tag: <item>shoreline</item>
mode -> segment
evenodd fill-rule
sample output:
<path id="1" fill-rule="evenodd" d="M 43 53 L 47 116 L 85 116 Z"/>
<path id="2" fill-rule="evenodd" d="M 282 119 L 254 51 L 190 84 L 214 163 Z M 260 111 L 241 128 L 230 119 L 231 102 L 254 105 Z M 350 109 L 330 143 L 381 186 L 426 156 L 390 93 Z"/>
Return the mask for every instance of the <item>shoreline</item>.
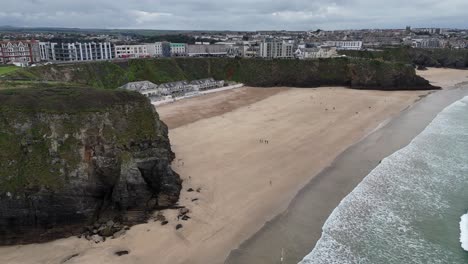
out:
<path id="1" fill-rule="evenodd" d="M 211 198 L 210 208 L 218 208 L 217 212 L 223 217 L 227 217 L 234 226 L 228 227 L 214 219 L 209 220 L 216 226 L 211 228 L 209 239 L 220 242 L 216 244 L 203 240 L 203 246 L 196 246 L 198 253 L 188 253 L 192 258 L 190 263 L 223 263 L 232 249 L 237 246 L 261 229 L 264 224 L 283 212 L 302 188 L 325 167 L 332 163 L 335 158 L 350 146 L 362 140 L 376 128 L 383 125 L 428 94 L 431 91 L 374 91 L 356 90 L 339 87 L 324 87 L 320 89 L 286 88 L 279 88 L 281 93 L 260 100 L 251 105 L 224 112 L 214 119 L 205 120 L 180 126 L 170 132 L 171 140 L 177 144 L 193 144 L 191 140 L 204 140 L 198 137 L 187 140 L 187 132 L 198 135 L 214 122 L 215 126 L 210 129 L 223 134 L 220 124 L 229 116 L 235 115 L 235 120 L 239 121 L 248 114 L 258 110 L 258 106 L 262 104 L 260 116 L 266 114 L 271 115 L 271 107 L 279 112 L 278 102 L 287 102 L 299 108 L 293 112 L 298 121 L 291 122 L 292 127 L 278 131 L 286 141 L 281 143 L 275 154 L 262 154 L 271 156 L 272 161 L 267 161 L 265 155 L 259 160 L 260 166 L 250 163 L 242 165 L 261 173 L 258 181 L 246 183 L 254 186 L 242 191 L 240 183 L 247 179 L 239 179 L 239 183 L 223 183 L 224 187 L 223 191 L 216 191 Z M 259 129 L 274 128 L 264 121 L 273 122 L 279 115 L 283 121 L 292 118 L 287 114 L 278 114 L 272 119 L 261 117 L 260 126 L 246 134 L 265 134 Z M 213 161 L 230 172 L 233 168 L 241 169 L 224 160 L 232 158 L 223 154 L 223 162 L 217 158 Z M 238 202 L 249 208 L 249 214 L 242 209 L 235 214 L 218 209 L 224 207 L 239 206 Z M 199 183 L 219 185 L 215 176 L 198 175 L 203 177 Z M 191 182 L 197 179 L 197 167 L 192 166 L 192 170 L 178 171 L 180 175 L 192 174 Z M 236 195 L 239 201 L 226 200 L 215 193 L 221 193 L 226 196 Z M 229 145 L 226 150 L 242 156 L 246 155 Z M 267 190 L 269 177 L 274 178 L 270 183 L 270 189 L 273 182 L 273 190 Z M 306 106 L 311 97 L 316 106 Z M 337 114 L 333 106 L 337 106 L 340 118 L 332 117 Z M 219 180 L 230 181 L 228 176 L 223 176 Z M 294 139 L 295 135 L 300 137 L 298 146 Z M 289 158 L 282 157 L 286 148 Z M 187 258 L 176 263 L 189 263 Z M 314 116 L 310 116 L 309 110 L 315 111 Z M 278 168 L 278 163 L 285 167 L 290 169 Z M 243 174 L 241 170 L 231 176 Z M 256 159 L 261 152 L 250 158 Z M 301 126 L 299 121 L 309 123 Z M 215 138 L 208 142 L 218 142 Z M 273 89 L 257 88 L 266 91 Z M 178 154 L 178 145 L 174 150 Z M 289 111 L 293 106 L 286 106 Z M 232 194 L 232 187 L 237 194 Z M 268 107 L 268 112 L 264 113 L 266 107 Z M 252 174 L 244 169 L 244 173 Z M 350 101 L 355 96 L 360 97 Z M 241 263 L 256 263 L 247 261 Z M 233 124 L 229 120 L 226 124 Z M 279 128 L 275 122 L 275 129 Z M 308 157 L 312 157 L 312 162 Z M 264 185 L 261 178 L 265 181 Z"/>
<path id="2" fill-rule="evenodd" d="M 457 83 L 450 89 L 432 92 L 401 111 L 399 115 L 389 120 L 385 120 L 371 132 L 338 155 L 334 161 L 311 179 L 296 195 L 285 211 L 266 223 L 260 230 L 244 242 L 236 249 L 232 250 L 225 262 L 227 264 L 254 263 L 279 263 L 296 264 L 312 250 L 322 234 L 322 226 L 341 201 L 347 195 L 378 165 L 381 160 L 407 145 L 446 107 L 468 95 L 468 87 Z M 348 177 L 342 177 L 344 173 Z M 319 231 L 316 226 L 320 226 Z"/>
<path id="3" fill-rule="evenodd" d="M 81 239 L 69 238 L 55 241 L 50 243 L 0 248 L 0 263 L 59 263 L 72 256 L 66 263 L 154 263 L 155 258 L 161 264 L 223 263 L 231 251 L 265 228 L 265 223 L 285 214 L 286 209 L 298 201 L 304 187 L 312 181 L 321 182 L 324 177 L 316 176 L 357 142 L 362 142 L 379 131 L 409 106 L 416 104 L 429 91 L 390 91 L 356 90 L 339 87 L 324 87 L 316 89 L 294 88 L 255 88 L 245 87 L 184 100 L 157 108 L 160 118 L 168 125 L 173 150 L 177 157 L 171 166 L 185 179 L 179 205 L 186 206 L 190 211 L 190 221 L 179 221 L 175 210 L 163 211 L 169 223 L 163 226 L 155 220 L 133 227 L 122 237 L 97 244 Z M 311 250 L 309 242 L 282 235 L 273 239 L 290 239 Z M 343 189 L 339 182 L 332 182 L 328 189 L 334 195 Z M 268 251 L 263 252 L 265 261 L 275 252 L 273 242 L 269 241 Z M 327 201 L 327 196 L 320 196 L 314 201 L 321 206 Z M 118 250 L 127 250 L 130 254 L 120 257 L 112 254 Z M 307 224 L 307 219 L 302 218 L 294 227 Z M 241 263 L 263 263 L 256 259 Z M 183 224 L 183 228 L 176 230 L 176 224 Z M 327 208 L 318 208 L 318 212 L 326 212 Z"/>

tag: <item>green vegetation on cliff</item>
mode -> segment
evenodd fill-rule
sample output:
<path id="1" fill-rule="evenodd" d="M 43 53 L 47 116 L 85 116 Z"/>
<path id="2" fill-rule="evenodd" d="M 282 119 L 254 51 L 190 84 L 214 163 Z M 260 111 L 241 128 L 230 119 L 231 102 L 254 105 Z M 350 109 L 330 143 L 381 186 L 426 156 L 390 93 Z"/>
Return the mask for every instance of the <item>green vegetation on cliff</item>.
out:
<path id="1" fill-rule="evenodd" d="M 19 67 L 13 66 L 0 66 L 0 76 L 4 75 L 5 74 L 11 73 L 19 69 Z"/>
<path id="2" fill-rule="evenodd" d="M 416 49 L 408 47 L 399 47 L 397 48 L 387 48 L 377 51 L 340 51 L 341 54 L 355 58 L 376 59 L 393 62 L 400 62 L 413 64 L 428 67 L 468 68 L 468 49 L 455 50 L 447 49 Z"/>
<path id="3" fill-rule="evenodd" d="M 0 193 L 5 192 L 17 193 L 27 189 L 57 189 L 67 182 L 68 173 L 77 169 L 79 164 L 86 162 L 85 146 L 99 144 L 113 146 L 115 155 L 125 157 L 129 154 L 123 150 L 131 149 L 132 142 L 154 141 L 163 136 L 158 134 L 161 124 L 156 120 L 157 116 L 148 99 L 138 93 L 121 90 L 109 90 L 86 88 L 54 88 L 42 89 L 33 88 L 29 89 L 0 90 L 0 159 Z"/>
<path id="4" fill-rule="evenodd" d="M 174 81 L 199 79 L 211 77 L 216 79 L 240 82 L 250 86 L 266 87 L 273 86 L 314 87 L 332 85 L 340 85 L 363 89 L 428 89 L 432 88 L 427 81 L 416 75 L 412 66 L 401 62 L 386 62 L 379 60 L 341 58 L 310 60 L 272 60 L 250 59 L 210 58 L 171 58 L 165 59 L 131 60 L 123 62 L 102 62 L 61 65 L 53 65 L 32 68 L 14 73 L 14 78 L 34 80 L 68 82 L 83 85 L 87 85 L 97 88 L 114 89 L 132 81 L 148 80 L 157 84 Z"/>
<path id="5" fill-rule="evenodd" d="M 8 89 L 0 90 L 0 112 L 3 113 L 11 112 L 12 114 L 23 113 L 72 113 L 95 112 L 101 112 L 106 111 L 108 107 L 112 107 L 116 105 L 122 105 L 129 102 L 146 103 L 147 99 L 138 93 L 120 90 L 109 90 L 86 88 L 46 88 L 42 89 L 36 88 L 26 88 L 22 89 Z"/>

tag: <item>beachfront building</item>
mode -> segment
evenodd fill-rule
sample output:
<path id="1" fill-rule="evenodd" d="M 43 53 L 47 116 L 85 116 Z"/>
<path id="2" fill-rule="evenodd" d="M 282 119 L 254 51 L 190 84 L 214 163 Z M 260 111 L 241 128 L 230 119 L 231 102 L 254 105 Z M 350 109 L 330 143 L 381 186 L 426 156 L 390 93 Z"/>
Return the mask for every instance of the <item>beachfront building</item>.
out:
<path id="1" fill-rule="evenodd" d="M 361 50 L 363 45 L 363 42 L 361 41 L 326 41 L 325 44 L 325 46 L 336 47 L 338 51 L 339 50 Z"/>
<path id="2" fill-rule="evenodd" d="M 184 56 L 187 54 L 187 50 L 186 45 L 185 43 L 170 43 L 170 50 L 171 56 Z"/>
<path id="3" fill-rule="evenodd" d="M 19 66 L 26 66 L 33 63 L 40 61 L 40 55 L 39 42 L 32 40 L 20 40 L 18 41 L 0 41 L 0 64 L 15 64 Z"/>
<path id="4" fill-rule="evenodd" d="M 312 48 L 298 48 L 295 52 L 295 54 L 296 58 L 303 59 L 308 59 L 325 58 L 329 58 L 338 56 L 337 50 L 336 47 L 316 47 Z"/>
<path id="5" fill-rule="evenodd" d="M 293 47 L 294 49 L 294 44 L 281 40 L 271 39 L 267 39 L 260 43 L 260 49 L 259 53 L 260 57 L 265 58 L 271 59 L 276 58 L 294 58 L 294 54 Z"/>
<path id="6" fill-rule="evenodd" d="M 60 43 L 43 42 L 39 43 L 40 57 L 42 60 L 59 61 L 85 61 L 106 60 L 115 59 L 115 47 L 113 43 L 107 42 L 95 43 L 97 42 L 79 43 L 81 42 L 69 43 Z"/>
<path id="7" fill-rule="evenodd" d="M 195 80 L 190 82 L 189 85 L 193 90 L 200 91 L 218 88 L 223 87 L 225 82 L 224 81 L 224 80 L 217 81 L 212 78 L 206 78 L 208 79 Z"/>
<path id="8" fill-rule="evenodd" d="M 119 88 L 123 89 L 136 91 L 148 97 L 153 101 L 158 101 L 167 98 L 198 94 L 199 91 L 204 91 L 219 88 L 224 86 L 225 81 L 217 81 L 212 78 L 206 78 L 208 79 L 195 80 L 190 82 L 186 81 L 180 81 L 165 83 L 158 85 L 148 81 L 131 82 L 124 85 Z"/>
<path id="9" fill-rule="evenodd" d="M 128 90 L 133 91 L 141 92 L 158 88 L 158 85 L 155 84 L 149 81 L 140 81 L 136 82 L 131 82 L 124 85 L 120 87 L 120 88 Z"/>

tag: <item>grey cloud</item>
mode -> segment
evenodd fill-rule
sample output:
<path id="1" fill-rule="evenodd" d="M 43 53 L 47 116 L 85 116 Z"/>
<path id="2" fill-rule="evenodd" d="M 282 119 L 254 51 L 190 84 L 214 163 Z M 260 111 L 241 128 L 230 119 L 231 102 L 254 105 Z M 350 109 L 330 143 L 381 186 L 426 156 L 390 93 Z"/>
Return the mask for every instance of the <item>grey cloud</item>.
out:
<path id="1" fill-rule="evenodd" d="M 79 1 L 47 0 L 8 1 L 1 0 L 0 19 L 0 25 L 102 28 L 139 28 L 162 29 L 211 29 L 250 30 L 275 29 L 300 30 L 316 29 L 379 28 L 401 28 L 407 25 L 420 26 L 467 27 L 465 10 L 468 10 L 468 0 L 415 0 L 411 1 L 405 0 L 382 1 L 370 0 L 337 0 L 333 1 L 323 0 L 201 0 L 83 0 Z"/>

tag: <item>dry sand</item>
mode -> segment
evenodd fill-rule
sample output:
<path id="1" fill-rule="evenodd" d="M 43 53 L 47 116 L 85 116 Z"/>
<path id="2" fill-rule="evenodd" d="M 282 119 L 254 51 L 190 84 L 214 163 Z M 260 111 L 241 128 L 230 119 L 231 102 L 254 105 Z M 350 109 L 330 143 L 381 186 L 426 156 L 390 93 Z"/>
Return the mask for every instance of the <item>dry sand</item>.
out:
<path id="1" fill-rule="evenodd" d="M 231 250 L 260 229 L 262 225 L 284 210 L 300 189 L 347 148 L 361 139 L 381 124 L 412 104 L 428 91 L 400 91 L 394 92 L 353 90 L 342 88 L 324 88 L 314 89 L 280 88 L 271 89 L 247 87 L 184 100 L 158 108 L 161 118 L 169 124 L 171 141 L 177 157 L 172 167 L 184 178 L 184 188 L 179 202 L 191 210 L 191 220 L 177 222 L 175 211 L 165 211 L 170 223 L 162 227 L 158 221 L 133 227 L 125 236 L 98 244 L 75 238 L 62 239 L 50 243 L 0 248 L 0 263 L 64 263 L 120 263 L 204 263 L 222 263 Z M 112 253 L 119 250 L 129 250 L 131 254 L 118 257 Z M 447 76 L 436 70 L 424 72 L 428 74 Z M 201 188 L 201 192 L 186 192 L 188 188 Z M 176 231 L 174 226 L 181 222 L 185 227 Z M 260 142 L 268 139 L 268 144 Z M 450 78 L 441 81 L 448 83 Z M 200 200 L 192 202 L 196 198 Z"/>
<path id="2" fill-rule="evenodd" d="M 422 76 L 428 80 L 430 80 L 433 85 L 443 87 L 444 89 L 449 88 L 459 87 L 462 85 L 468 84 L 468 70 L 461 70 L 441 68 L 428 68 L 428 70 L 422 71 L 417 71 L 418 75 Z"/>

